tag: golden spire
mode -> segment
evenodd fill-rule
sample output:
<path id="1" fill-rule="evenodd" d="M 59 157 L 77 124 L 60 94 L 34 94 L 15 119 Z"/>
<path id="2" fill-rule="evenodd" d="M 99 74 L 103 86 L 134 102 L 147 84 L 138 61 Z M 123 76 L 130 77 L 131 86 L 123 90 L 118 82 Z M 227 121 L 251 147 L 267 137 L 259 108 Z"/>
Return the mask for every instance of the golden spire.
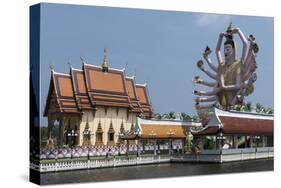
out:
<path id="1" fill-rule="evenodd" d="M 103 72 L 108 72 L 108 66 L 106 54 L 106 48 L 104 48 L 104 57 L 102 65 L 102 68 Z"/>
<path id="2" fill-rule="evenodd" d="M 226 33 L 229 38 L 232 38 L 233 33 L 232 22 L 230 22 L 229 26 L 227 28 Z"/>

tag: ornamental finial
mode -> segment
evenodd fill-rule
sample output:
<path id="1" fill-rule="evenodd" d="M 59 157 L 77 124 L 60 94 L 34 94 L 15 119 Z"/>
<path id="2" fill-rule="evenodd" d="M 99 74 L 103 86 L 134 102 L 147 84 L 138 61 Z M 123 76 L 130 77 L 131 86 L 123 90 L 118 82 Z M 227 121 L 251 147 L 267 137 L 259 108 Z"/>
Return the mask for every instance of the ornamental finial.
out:
<path id="1" fill-rule="evenodd" d="M 104 48 L 104 57 L 102 65 L 102 68 L 103 72 L 108 72 L 108 66 L 106 52 L 106 48 Z"/>

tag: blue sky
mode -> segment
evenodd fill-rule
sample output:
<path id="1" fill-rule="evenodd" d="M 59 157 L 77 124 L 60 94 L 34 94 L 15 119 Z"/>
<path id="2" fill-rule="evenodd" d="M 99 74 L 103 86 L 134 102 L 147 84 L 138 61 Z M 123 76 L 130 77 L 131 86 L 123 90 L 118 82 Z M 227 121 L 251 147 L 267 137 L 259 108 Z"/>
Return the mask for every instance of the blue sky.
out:
<path id="1" fill-rule="evenodd" d="M 155 112 L 163 113 L 172 111 L 179 112 L 185 112 L 191 115 L 195 114 L 192 90 L 196 88 L 191 81 L 194 76 L 199 75 L 204 78 L 203 73 L 197 69 L 196 64 L 206 46 L 210 46 L 214 52 L 219 33 L 225 31 L 230 21 L 236 27 L 240 27 L 245 35 L 254 34 L 260 48 L 257 59 L 258 67 L 258 79 L 255 86 L 254 94 L 246 98 L 246 101 L 257 102 L 269 107 L 273 107 L 273 99 L 274 37 L 273 33 L 274 27 L 273 18 L 267 17 L 238 16 L 168 11 L 133 9 L 70 5 L 48 4 L 43 4 L 41 11 L 41 46 L 40 50 L 41 68 L 41 114 L 44 108 L 50 79 L 50 64 L 54 67 L 56 72 L 69 73 L 69 60 L 74 68 L 81 68 L 80 55 L 90 64 L 100 65 L 103 58 L 103 48 L 107 48 L 109 67 L 123 68 L 127 65 L 126 71 L 127 75 L 135 75 L 138 83 L 147 81 L 151 98 Z M 215 52 L 210 55 L 212 60 L 216 64 Z M 237 46 L 241 48 L 241 42 L 237 37 Z"/>

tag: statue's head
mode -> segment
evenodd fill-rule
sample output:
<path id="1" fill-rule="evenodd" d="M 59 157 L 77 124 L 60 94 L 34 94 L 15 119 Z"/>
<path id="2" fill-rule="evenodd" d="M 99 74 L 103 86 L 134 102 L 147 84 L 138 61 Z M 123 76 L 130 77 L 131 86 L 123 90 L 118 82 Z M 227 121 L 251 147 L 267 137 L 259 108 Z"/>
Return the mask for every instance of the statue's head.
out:
<path id="1" fill-rule="evenodd" d="M 226 40 L 224 43 L 224 51 L 225 61 L 226 63 L 230 63 L 234 61 L 235 59 L 235 43 L 233 39 L 232 38 L 228 38 L 228 36 Z"/>
<path id="2" fill-rule="evenodd" d="M 232 63 L 235 59 L 236 54 L 235 51 L 236 53 L 235 46 L 235 41 L 233 39 L 233 31 L 232 24 L 231 22 L 227 29 L 225 37 L 226 37 L 226 41 L 224 43 L 224 50 L 225 62 L 228 63 Z"/>

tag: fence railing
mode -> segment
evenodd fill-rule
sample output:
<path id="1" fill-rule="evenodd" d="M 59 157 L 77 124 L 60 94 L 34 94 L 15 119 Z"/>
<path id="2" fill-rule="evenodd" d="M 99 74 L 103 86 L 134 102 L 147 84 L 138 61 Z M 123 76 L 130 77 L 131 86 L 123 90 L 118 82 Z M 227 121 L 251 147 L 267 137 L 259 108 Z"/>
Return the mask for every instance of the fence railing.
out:
<path id="1" fill-rule="evenodd" d="M 192 153 L 179 156 L 173 156 L 172 161 L 177 162 L 215 162 L 220 163 L 225 162 L 238 161 L 255 159 L 270 158 L 274 157 L 274 148 L 272 147 L 264 147 L 260 148 L 251 148 L 231 149 L 211 150 L 203 150 L 201 151 L 197 154 L 192 154 Z"/>
<path id="2" fill-rule="evenodd" d="M 119 157 L 103 158 L 93 159 L 95 158 L 87 159 L 78 159 L 80 158 L 74 159 L 62 160 L 58 159 L 50 160 L 40 160 L 42 161 L 31 160 L 30 167 L 35 170 L 42 172 L 67 171 L 66 170 L 86 169 L 97 168 L 109 167 L 126 166 L 134 165 L 149 164 L 155 164 L 159 163 L 170 162 L 170 156 L 166 155 L 163 156 L 159 155 L 157 156 L 142 156 L 138 157 L 128 156 Z"/>

